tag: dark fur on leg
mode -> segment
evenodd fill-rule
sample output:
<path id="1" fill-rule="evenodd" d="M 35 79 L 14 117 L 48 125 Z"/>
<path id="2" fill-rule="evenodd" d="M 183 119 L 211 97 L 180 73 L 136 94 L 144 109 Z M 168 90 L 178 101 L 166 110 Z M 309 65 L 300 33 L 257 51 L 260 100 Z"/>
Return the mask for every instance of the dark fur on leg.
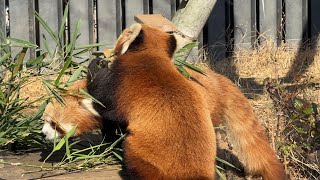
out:
<path id="1" fill-rule="evenodd" d="M 87 87 L 89 94 L 95 94 L 95 95 L 99 94 L 97 98 L 105 107 L 102 106 L 96 103 L 93 104 L 93 106 L 97 111 L 103 119 L 103 123 L 102 134 L 106 142 L 113 142 L 117 140 L 121 136 L 119 136 L 121 132 L 125 132 L 126 127 L 125 124 L 119 124 L 114 115 L 113 107 L 112 102 L 109 98 L 100 98 L 104 96 L 103 92 L 109 90 L 103 89 L 105 81 L 108 77 L 110 73 L 108 67 L 109 62 L 99 57 L 97 57 L 91 61 L 88 67 L 87 80 L 88 82 Z M 96 93 L 101 92 L 103 93 Z"/>

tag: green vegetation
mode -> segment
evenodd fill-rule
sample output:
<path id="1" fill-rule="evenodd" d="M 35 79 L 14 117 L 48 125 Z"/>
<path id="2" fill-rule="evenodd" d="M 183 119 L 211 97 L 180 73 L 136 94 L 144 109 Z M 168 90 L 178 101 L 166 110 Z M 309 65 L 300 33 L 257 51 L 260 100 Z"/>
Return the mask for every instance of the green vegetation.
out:
<path id="1" fill-rule="evenodd" d="M 284 119 L 278 132 L 280 137 L 279 142 L 278 142 L 281 155 L 285 162 L 289 162 L 291 166 L 296 167 L 296 171 L 305 176 L 316 178 L 320 172 L 319 166 L 316 163 L 317 149 L 320 149 L 320 126 L 318 117 L 319 108 L 317 104 L 307 99 L 302 96 L 303 92 L 297 88 L 298 89 L 291 89 L 278 82 L 274 79 L 268 79 L 266 82 L 267 91 L 274 102 L 277 111 L 281 112 L 279 118 Z M 300 86 L 307 86 L 309 80 L 305 80 Z"/>
<path id="2" fill-rule="evenodd" d="M 1 57 L 0 64 L 5 75 L 0 78 L 0 147 L 16 142 L 34 146 L 40 146 L 42 143 L 42 138 L 40 130 L 42 125 L 39 120 L 46 105 L 45 103 L 41 105 L 36 113 L 32 115 L 24 113 L 22 111 L 29 108 L 34 108 L 33 104 L 40 101 L 43 101 L 45 97 L 41 97 L 30 102 L 25 98 L 21 98 L 20 95 L 21 88 L 27 83 L 29 76 L 22 76 L 23 63 L 26 53 L 29 48 L 36 48 L 37 46 L 29 42 L 24 41 L 11 38 L 7 38 L 2 41 L 7 43 L 1 44 L 1 51 L 3 55 Z M 11 55 L 10 47 L 18 47 L 22 50 L 13 58 Z"/>
<path id="3" fill-rule="evenodd" d="M 64 86 L 69 85 L 80 77 L 85 67 L 78 63 L 73 62 L 72 60 L 82 54 L 89 52 L 94 48 L 106 44 L 94 44 L 78 47 L 75 46 L 77 40 L 80 35 L 79 31 L 80 27 L 80 21 L 77 22 L 75 30 L 72 34 L 69 42 L 63 44 L 62 39 L 65 29 L 65 25 L 68 15 L 68 7 L 66 7 L 61 25 L 58 34 L 55 34 L 45 21 L 35 11 L 35 17 L 50 36 L 49 40 L 44 34 L 44 43 L 45 49 L 42 49 L 37 45 L 27 41 L 11 38 L 1 37 L 0 56 L 0 64 L 3 76 L 0 79 L 0 147 L 4 147 L 9 144 L 19 144 L 38 147 L 42 146 L 44 141 L 41 134 L 42 120 L 40 119 L 48 101 L 53 97 L 57 98 L 60 102 L 64 101 L 57 91 L 62 91 Z M 51 93 L 40 97 L 29 102 L 28 97 L 22 98 L 20 94 L 22 88 L 32 81 L 35 76 L 39 77 L 53 75 L 58 77 L 54 81 L 44 80 L 43 83 Z M 33 59 L 27 59 L 27 51 L 35 50 L 39 54 L 37 58 Z M 48 40 L 56 42 L 56 46 L 53 52 L 48 48 Z M 64 74 L 70 76 L 69 80 L 65 83 L 60 82 L 61 78 Z M 11 47 L 21 50 L 15 57 Z M 31 110 L 33 109 L 40 109 L 35 113 L 25 113 L 25 110 Z M 40 69 L 48 69 L 51 74 L 42 74 Z M 39 107 L 35 105 L 41 103 Z M 53 65 L 58 64 L 58 66 Z"/>

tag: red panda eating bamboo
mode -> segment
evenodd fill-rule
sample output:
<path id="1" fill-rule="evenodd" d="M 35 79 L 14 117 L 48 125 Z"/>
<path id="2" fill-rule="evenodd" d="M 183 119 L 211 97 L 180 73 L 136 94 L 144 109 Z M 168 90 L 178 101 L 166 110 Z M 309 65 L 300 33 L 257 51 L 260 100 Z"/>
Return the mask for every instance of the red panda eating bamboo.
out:
<path id="1" fill-rule="evenodd" d="M 66 89 L 68 94 L 63 96 L 65 104 L 60 104 L 57 100 L 53 99 L 47 106 L 45 110 L 42 118 L 44 121 L 44 125 L 42 129 L 42 133 L 46 136 L 46 139 L 51 140 L 55 138 L 60 138 L 63 136 L 75 126 L 78 126 L 74 135 L 78 136 L 82 134 L 90 132 L 101 127 L 102 121 L 100 117 L 97 113 L 93 114 L 91 110 L 85 109 L 81 104 L 83 100 L 86 101 L 83 97 L 76 95 L 80 95 L 79 88 L 86 90 L 87 80 L 79 80 L 72 85 Z"/>

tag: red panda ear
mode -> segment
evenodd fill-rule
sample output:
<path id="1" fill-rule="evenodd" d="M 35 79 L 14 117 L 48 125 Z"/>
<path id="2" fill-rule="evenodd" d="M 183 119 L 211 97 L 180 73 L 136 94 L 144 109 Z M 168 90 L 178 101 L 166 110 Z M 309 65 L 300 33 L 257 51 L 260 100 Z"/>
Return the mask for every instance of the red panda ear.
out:
<path id="1" fill-rule="evenodd" d="M 99 113 L 94 109 L 93 105 L 93 101 L 91 99 L 87 98 L 88 99 L 83 99 L 79 102 L 78 102 L 81 106 L 92 114 L 97 117 L 100 117 Z"/>
<path id="2" fill-rule="evenodd" d="M 135 23 L 128 28 L 123 31 L 123 32 L 119 37 L 117 41 L 115 46 L 114 51 L 116 55 L 121 55 L 125 53 L 128 49 L 130 45 L 136 38 L 139 34 L 142 28 L 142 26 L 141 24 Z"/>

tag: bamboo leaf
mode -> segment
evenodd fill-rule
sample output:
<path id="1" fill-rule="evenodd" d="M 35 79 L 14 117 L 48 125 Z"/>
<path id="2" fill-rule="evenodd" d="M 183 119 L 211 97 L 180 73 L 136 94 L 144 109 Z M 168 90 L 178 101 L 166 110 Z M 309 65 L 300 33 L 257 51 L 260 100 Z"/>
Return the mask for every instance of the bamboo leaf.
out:
<path id="1" fill-rule="evenodd" d="M 216 168 L 216 171 L 218 175 L 221 179 L 226 180 L 225 176 L 222 174 L 218 168 Z"/>
<path id="2" fill-rule="evenodd" d="M 91 99 L 96 103 L 97 103 L 103 107 L 107 108 L 103 105 L 103 104 L 92 96 L 87 92 L 85 91 L 81 88 L 79 89 L 80 93 L 81 93 L 87 97 Z"/>
<path id="3" fill-rule="evenodd" d="M 74 71 L 72 75 L 67 82 L 67 84 L 65 85 L 69 86 L 75 81 L 78 79 L 81 73 L 85 68 L 82 66 L 81 66 L 75 71 Z"/>
<path id="4" fill-rule="evenodd" d="M 42 54 L 35 59 L 29 59 L 26 63 L 26 67 L 32 67 L 37 65 L 41 63 L 46 56 L 47 54 L 47 52 L 46 52 Z"/>
<path id="5" fill-rule="evenodd" d="M 48 44 L 45 34 L 43 34 L 43 42 L 46 49 L 50 56 L 51 57 L 53 57 Z"/>
<path id="6" fill-rule="evenodd" d="M 109 148 L 112 149 L 120 142 L 125 139 L 126 135 L 127 134 L 124 134 L 120 136 L 116 141 L 111 144 Z"/>
<path id="7" fill-rule="evenodd" d="M 76 40 L 77 40 L 80 27 L 80 22 L 82 21 L 78 20 L 74 31 L 72 34 L 72 36 L 70 44 L 67 45 L 66 54 L 66 56 L 69 56 L 71 54 L 75 47 Z"/>
<path id="8" fill-rule="evenodd" d="M 98 149 L 103 146 L 107 144 L 108 143 L 102 143 L 94 146 L 90 146 L 90 147 L 79 150 L 72 153 L 72 155 L 81 155 L 78 153 L 81 153 L 89 150 Z"/>
<path id="9" fill-rule="evenodd" d="M 191 50 L 193 48 L 198 46 L 199 44 L 200 43 L 196 41 L 194 42 L 189 43 L 179 50 L 178 53 L 181 52 L 183 52 L 187 50 Z"/>
<path id="10" fill-rule="evenodd" d="M 236 167 L 232 164 L 218 157 L 216 157 L 216 160 L 231 167 L 237 170 L 242 171 L 240 169 Z"/>
<path id="11" fill-rule="evenodd" d="M 204 71 L 197 67 L 185 61 L 177 60 L 176 61 L 176 62 L 180 63 L 192 70 L 193 70 L 204 75 L 207 75 Z"/>
<path id="12" fill-rule="evenodd" d="M 314 110 L 312 106 L 311 105 L 309 106 L 308 107 L 303 109 L 303 113 L 307 115 L 312 115 L 310 114 L 314 113 Z"/>
<path id="13" fill-rule="evenodd" d="M 65 143 L 66 142 L 65 138 L 62 138 L 59 142 L 53 149 L 53 151 L 57 151 L 61 149 Z"/>
<path id="14" fill-rule="evenodd" d="M 72 56 L 76 57 L 80 55 L 90 51 L 91 50 L 89 47 L 88 49 L 84 49 L 73 54 Z"/>
<path id="15" fill-rule="evenodd" d="M 185 70 L 182 66 L 176 66 L 177 68 L 180 72 L 181 73 L 186 77 L 188 78 L 192 78 L 192 75 Z"/>
<path id="16" fill-rule="evenodd" d="M 69 132 L 67 132 L 64 138 L 65 139 L 66 151 L 67 159 L 71 160 L 72 158 L 70 151 L 69 142 L 69 138 L 73 136 L 77 127 L 78 126 L 74 126 Z"/>
<path id="17" fill-rule="evenodd" d="M 40 106 L 38 110 L 35 114 L 32 119 L 40 119 L 41 115 L 42 116 L 45 109 L 48 103 L 48 101 L 44 101 L 46 102 L 43 102 L 41 106 Z"/>
<path id="18" fill-rule="evenodd" d="M 109 45 L 111 43 L 94 43 L 96 44 L 92 44 L 80 46 L 75 48 L 75 50 L 83 49 L 94 48 L 96 47 Z"/>
<path id="19" fill-rule="evenodd" d="M 124 161 L 123 160 L 122 156 L 117 153 L 118 152 L 112 151 L 112 152 L 120 161 Z"/>
<path id="20" fill-rule="evenodd" d="M 12 76 L 14 77 L 16 76 L 18 72 L 21 68 L 22 67 L 24 58 L 28 49 L 29 48 L 23 48 L 20 53 L 19 52 L 18 58 L 15 64 L 15 67 L 14 67 Z"/>
<path id="21" fill-rule="evenodd" d="M 4 137 L 5 135 L 13 129 L 13 127 L 9 127 L 6 131 L 0 133 L 0 138 Z"/>
<path id="22" fill-rule="evenodd" d="M 11 53 L 12 52 L 9 52 L 5 54 L 0 58 L 0 65 L 2 65 L 2 63 L 10 57 Z"/>
<path id="23" fill-rule="evenodd" d="M 7 145 L 9 143 L 14 141 L 14 138 L 10 139 L 4 138 L 0 138 L 0 145 Z"/>
<path id="24" fill-rule="evenodd" d="M 68 138 L 65 140 L 67 140 L 74 135 L 76 130 L 77 126 L 74 126 L 70 131 L 66 133 L 65 137 Z"/>
<path id="25" fill-rule="evenodd" d="M 58 44 L 59 42 L 57 37 L 53 31 L 44 19 L 41 17 L 39 15 L 35 10 L 34 13 L 36 18 L 43 27 L 55 42 Z"/>
<path id="26" fill-rule="evenodd" d="M 68 138 L 66 136 L 64 137 L 65 141 L 66 152 L 67 158 L 69 161 L 70 162 L 72 158 L 70 151 Z"/>
<path id="27" fill-rule="evenodd" d="M 220 170 L 225 170 L 225 169 L 217 165 L 216 164 L 216 168 Z"/>
<path id="28" fill-rule="evenodd" d="M 28 41 L 23 40 L 14 38 L 7 38 L 7 41 L 8 39 L 10 43 L 8 44 L 11 44 L 11 41 L 19 43 L 14 45 L 17 47 L 24 47 L 28 48 L 27 47 L 31 48 L 35 48 L 39 47 L 37 45 L 32 43 Z M 8 45 L 11 46 L 13 45 Z"/>
<path id="29" fill-rule="evenodd" d="M 77 160 L 84 160 L 96 158 L 101 158 L 105 156 L 103 155 L 85 155 L 75 158 L 75 162 Z"/>
<path id="30" fill-rule="evenodd" d="M 72 59 L 72 56 L 69 56 L 67 59 L 67 60 L 64 64 L 63 68 L 61 70 L 56 80 L 55 79 L 55 83 L 56 87 L 59 83 L 62 76 L 71 63 Z"/>
<path id="31" fill-rule="evenodd" d="M 82 141 L 78 140 L 74 142 L 73 142 L 70 144 L 68 145 L 71 147 L 76 144 Z"/>
<path id="32" fill-rule="evenodd" d="M 60 25 L 59 35 L 57 36 L 59 36 L 59 40 L 62 39 L 64 30 L 65 30 L 65 24 L 67 20 L 68 16 L 68 12 L 69 8 L 68 9 L 69 4 L 67 2 L 65 9 L 64 8 L 64 13 L 62 21 Z"/>
<path id="33" fill-rule="evenodd" d="M 61 104 L 62 104 L 66 105 L 65 104 L 63 97 L 51 87 L 52 85 L 46 81 L 44 80 L 43 82 L 44 84 L 55 97 L 57 101 Z"/>

